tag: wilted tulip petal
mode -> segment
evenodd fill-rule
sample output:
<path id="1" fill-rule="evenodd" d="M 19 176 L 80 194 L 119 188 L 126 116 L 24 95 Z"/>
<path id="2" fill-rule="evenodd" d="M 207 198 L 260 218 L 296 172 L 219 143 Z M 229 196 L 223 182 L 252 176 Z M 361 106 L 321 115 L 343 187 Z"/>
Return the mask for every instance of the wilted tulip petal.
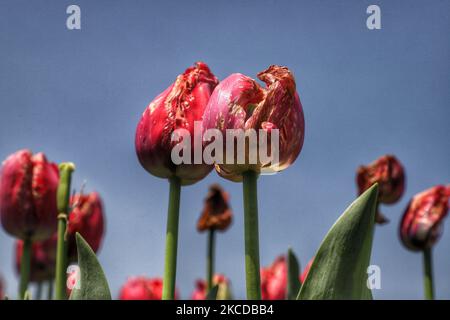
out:
<path id="1" fill-rule="evenodd" d="M 367 166 L 360 166 L 357 171 L 357 175 L 356 179 L 358 187 L 359 196 L 373 185 L 373 184 L 378 183 L 379 189 L 379 195 L 378 199 L 379 203 L 388 204 L 392 204 L 398 201 L 404 193 L 405 185 L 405 175 L 403 167 L 396 157 L 389 155 L 384 155 Z M 378 210 L 376 216 L 376 222 L 382 224 L 389 221 Z"/>
<path id="2" fill-rule="evenodd" d="M 135 277 L 129 278 L 123 286 L 120 291 L 119 298 L 121 300 L 162 300 L 163 280 L 159 278 L 149 278 L 141 276 L 139 277 Z M 176 300 L 178 295 L 176 292 Z"/>
<path id="3" fill-rule="evenodd" d="M 209 192 L 205 200 L 205 204 L 200 218 L 197 225 L 197 229 L 201 232 L 207 230 L 218 230 L 223 231 L 227 229 L 231 223 L 232 219 L 232 212 L 228 202 L 229 201 L 229 197 L 228 193 L 223 190 L 219 185 L 215 184 L 210 187 Z"/>
<path id="4" fill-rule="evenodd" d="M 75 236 L 77 232 L 82 236 L 91 247 L 95 253 L 99 250 L 104 234 L 104 215 L 102 202 L 98 193 L 94 192 L 85 195 L 78 194 L 71 197 L 70 201 L 71 207 L 73 207 L 72 211 L 69 215 L 68 232 L 68 252 L 70 261 L 76 261 L 77 257 L 76 240 Z"/>
<path id="5" fill-rule="evenodd" d="M 43 153 L 38 153 L 34 155 L 28 150 L 20 150 L 7 158 L 3 163 L 0 180 L 0 213 L 2 225 L 8 233 L 20 239 L 41 240 L 47 239 L 56 231 L 57 221 L 56 192 L 58 186 L 59 174 L 57 166 L 53 163 L 48 162 Z"/>
<path id="6" fill-rule="evenodd" d="M 194 165 L 194 142 L 191 143 L 192 151 L 191 150 L 192 159 L 191 164 L 184 164 L 175 165 L 171 158 L 171 152 L 174 145 L 171 141 L 172 133 L 177 129 L 186 129 L 194 140 L 194 121 L 201 121 L 203 113 L 210 96 L 218 81 L 205 63 L 197 62 L 194 66 L 187 69 L 183 74 L 179 75 L 173 84 L 151 102 L 144 112 L 136 129 L 135 144 L 137 155 L 142 166 L 153 175 L 162 178 L 179 177 L 183 185 L 195 183 L 205 177 L 211 170 L 213 166 L 202 163 Z"/>
<path id="7" fill-rule="evenodd" d="M 221 81 L 214 91 L 208 103 L 203 119 L 203 128 L 204 132 L 209 129 L 219 129 L 226 138 L 226 130 L 233 129 L 242 129 L 247 135 L 251 130 L 256 130 L 257 140 L 256 150 L 249 145 L 243 150 L 239 150 L 235 143 L 233 156 L 228 155 L 231 161 L 227 161 L 226 146 L 224 148 L 223 163 L 216 164 L 216 170 L 223 177 L 233 181 L 241 181 L 243 172 L 250 170 L 258 172 L 264 171 L 275 172 L 283 170 L 296 160 L 302 148 L 304 139 L 304 117 L 302 107 L 297 93 L 294 77 L 288 68 L 274 65 L 258 74 L 258 78 L 266 83 L 266 87 L 260 86 L 254 79 L 238 73 L 233 74 Z M 259 142 L 260 130 L 270 136 L 272 129 L 279 129 L 278 162 L 263 163 L 259 156 L 261 146 Z M 245 152 L 244 163 L 238 163 L 238 152 Z M 270 143 L 268 143 L 266 153 L 273 156 Z M 256 156 L 258 161 L 251 161 Z M 206 141 L 206 145 L 210 142 Z"/>
<path id="8" fill-rule="evenodd" d="M 450 192 L 450 186 L 438 185 L 415 195 L 408 205 L 401 220 L 400 229 L 400 237 L 404 245 L 409 249 L 415 251 L 423 250 L 431 247 L 436 243 L 440 236 L 442 229 L 442 222 L 448 213 Z"/>
<path id="9" fill-rule="evenodd" d="M 261 291 L 263 300 L 281 300 L 286 299 L 287 289 L 287 265 L 285 256 L 279 256 L 272 265 L 266 268 L 261 268 Z"/>

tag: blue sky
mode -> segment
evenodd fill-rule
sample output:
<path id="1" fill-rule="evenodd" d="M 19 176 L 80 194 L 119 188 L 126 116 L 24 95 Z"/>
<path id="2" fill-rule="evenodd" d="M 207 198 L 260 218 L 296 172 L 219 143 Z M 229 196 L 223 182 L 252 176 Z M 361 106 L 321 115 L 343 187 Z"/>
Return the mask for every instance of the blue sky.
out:
<path id="1" fill-rule="evenodd" d="M 436 184 L 450 183 L 450 90 L 449 1 L 182 1 L 17 1 L 0 1 L 0 159 L 23 147 L 45 152 L 53 162 L 72 161 L 77 165 L 73 186 L 78 187 L 87 179 L 86 191 L 97 190 L 104 198 L 107 220 L 107 233 L 99 256 L 115 297 L 127 277 L 133 275 L 161 276 L 163 271 L 164 245 L 168 183 L 150 175 L 139 165 L 134 149 L 135 127 L 146 105 L 172 82 L 178 74 L 197 60 L 205 61 L 220 80 L 237 71 L 254 77 L 271 64 L 287 65 L 294 73 L 305 114 L 306 136 L 302 154 L 291 167 L 278 175 L 261 177 L 259 186 L 261 263 L 266 266 L 291 245 L 304 266 L 314 254 L 327 231 L 355 196 L 355 169 L 386 153 L 395 154 L 404 165 L 407 175 L 407 190 L 399 203 L 382 209 L 392 223 L 376 229 L 371 263 L 381 266 L 381 290 L 374 290 L 375 299 L 422 298 L 421 255 L 404 250 L 398 239 L 398 222 L 409 198 L 418 192 Z M 235 217 L 232 228 L 217 238 L 217 270 L 230 276 L 236 297 L 245 297 L 242 198 L 241 185 L 223 180 L 213 171 L 205 180 L 183 189 L 180 220 L 178 284 L 182 297 L 189 298 L 195 280 L 205 274 L 206 235 L 197 233 L 195 227 L 209 184 L 219 182 L 230 194 Z M 450 230 L 446 230 L 434 251 L 437 298 L 450 298 Z M 13 268 L 12 238 L 0 229 L 0 272 L 6 280 L 9 294 L 15 297 L 17 281 Z M 66 30 L 66 6 L 76 3 L 81 7 L 81 30 Z M 381 7 L 382 30 L 366 29 L 366 7 L 375 3 Z"/>

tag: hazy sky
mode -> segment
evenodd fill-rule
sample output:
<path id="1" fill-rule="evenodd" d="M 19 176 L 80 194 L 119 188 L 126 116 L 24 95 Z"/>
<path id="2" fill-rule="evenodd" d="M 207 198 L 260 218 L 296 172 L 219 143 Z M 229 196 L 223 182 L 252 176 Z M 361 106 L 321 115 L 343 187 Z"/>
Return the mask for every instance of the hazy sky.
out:
<path id="1" fill-rule="evenodd" d="M 72 161 L 78 165 L 73 185 L 78 188 L 87 179 L 86 191 L 98 190 L 104 200 L 107 222 L 106 238 L 99 255 L 115 297 L 129 275 L 162 276 L 163 266 L 168 182 L 148 174 L 138 163 L 134 148 L 135 127 L 146 105 L 194 61 L 206 61 L 220 80 L 237 71 L 253 77 L 271 64 L 287 65 L 294 73 L 305 114 L 306 132 L 304 147 L 297 161 L 283 173 L 259 179 L 260 235 L 261 264 L 268 265 L 291 245 L 304 266 L 314 254 L 328 229 L 355 197 L 355 169 L 386 153 L 394 153 L 406 167 L 407 190 L 399 203 L 381 209 L 391 220 L 390 224 L 376 229 L 371 263 L 381 266 L 382 289 L 374 291 L 374 298 L 423 298 L 421 255 L 405 250 L 398 239 L 398 222 L 409 198 L 416 193 L 436 184 L 450 182 L 450 90 L 449 1 L 185 1 L 177 3 L 170 1 L 2 1 L 0 8 L 0 159 L 23 147 L 45 152 L 53 162 Z M 213 171 L 205 180 L 182 190 L 177 284 L 183 298 L 189 298 L 196 279 L 205 275 L 206 234 L 197 234 L 195 227 L 209 184 L 219 182 L 230 194 L 235 221 L 229 231 L 217 237 L 217 269 L 231 278 L 235 297 L 245 297 L 244 268 L 242 186 L 222 179 Z M 434 251 L 437 298 L 450 298 L 450 230 L 446 230 Z M 15 297 L 17 280 L 13 267 L 12 238 L 0 229 L 0 272 L 6 280 L 9 294 Z M 374 2 L 381 7 L 382 30 L 367 30 L 365 9 Z M 81 30 L 66 29 L 66 6 L 76 3 L 81 7 Z"/>

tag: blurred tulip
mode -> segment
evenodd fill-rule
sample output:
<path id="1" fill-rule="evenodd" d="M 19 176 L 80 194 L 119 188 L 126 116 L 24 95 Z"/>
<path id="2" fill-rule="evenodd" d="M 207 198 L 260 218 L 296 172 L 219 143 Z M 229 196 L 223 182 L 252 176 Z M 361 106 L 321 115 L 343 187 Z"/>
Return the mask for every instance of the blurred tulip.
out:
<path id="1" fill-rule="evenodd" d="M 204 207 L 201 216 L 198 221 L 197 226 L 197 231 L 202 232 L 208 230 L 216 230 L 223 231 L 227 229 L 231 223 L 232 219 L 232 213 L 231 209 L 229 205 L 229 194 L 222 189 L 219 184 L 215 184 L 210 186 L 208 194 L 204 202 Z"/>
<path id="2" fill-rule="evenodd" d="M 31 256 L 30 278 L 30 282 L 34 282 L 39 283 L 47 280 L 51 280 L 55 277 L 56 248 L 57 238 L 55 233 L 53 236 L 46 240 L 32 243 Z M 20 274 L 21 266 L 21 262 L 23 251 L 23 240 L 17 240 L 15 244 L 15 264 L 17 273 Z"/>
<path id="3" fill-rule="evenodd" d="M 200 164 L 185 164 L 175 165 L 171 158 L 171 152 L 174 145 L 171 141 L 172 133 L 177 129 L 187 129 L 194 138 L 194 121 L 201 121 L 204 110 L 213 90 L 218 83 L 217 79 L 211 72 L 209 68 L 205 63 L 197 62 L 194 66 L 189 68 L 182 74 L 178 76 L 175 82 L 153 100 L 145 110 L 136 129 L 135 144 L 137 155 L 142 166 L 152 175 L 162 178 L 170 178 L 175 176 L 180 178 L 182 185 L 192 184 L 204 178 L 212 169 L 212 165 Z M 192 157 L 194 154 L 194 144 L 192 144 Z"/>
<path id="4" fill-rule="evenodd" d="M 162 300 L 163 280 L 160 278 L 149 278 L 140 276 L 129 278 L 127 281 L 122 287 L 120 291 L 119 298 L 121 300 Z M 176 292 L 175 299 L 178 299 L 178 295 Z"/>
<path id="5" fill-rule="evenodd" d="M 5 287 L 3 279 L 0 274 L 0 300 L 3 300 L 5 297 Z"/>
<path id="6" fill-rule="evenodd" d="M 384 155 L 367 166 L 360 166 L 357 171 L 357 175 L 356 179 L 360 195 L 374 184 L 378 182 L 379 188 L 379 193 L 378 202 L 385 204 L 392 204 L 398 201 L 404 193 L 405 185 L 405 175 L 403 167 L 394 155 Z M 383 224 L 389 220 L 377 210 L 376 219 L 376 223 Z"/>
<path id="7" fill-rule="evenodd" d="M 28 150 L 20 150 L 8 157 L 3 163 L 0 180 L 0 213 L 2 225 L 7 232 L 15 237 L 32 241 L 48 239 L 56 230 L 57 222 L 56 191 L 58 186 L 58 169 L 56 165 L 47 161 L 46 156 L 42 153 L 38 153 L 34 155 Z"/>
<path id="8" fill-rule="evenodd" d="M 230 280 L 221 274 L 215 274 L 213 280 L 213 286 L 218 285 L 218 290 L 216 300 L 228 300 L 232 299 Z M 191 296 L 191 300 L 206 300 L 208 292 L 207 288 L 207 284 L 205 280 L 196 280 L 196 287 L 194 291 Z"/>
<path id="9" fill-rule="evenodd" d="M 263 300 L 282 300 L 286 299 L 287 287 L 287 267 L 286 258 L 283 256 L 279 256 L 272 265 L 266 268 L 261 268 L 261 291 Z"/>
<path id="10" fill-rule="evenodd" d="M 408 205 L 403 215 L 400 226 L 400 238 L 405 246 L 409 249 L 415 251 L 420 251 L 433 246 L 439 238 L 442 231 L 442 222 L 448 213 L 450 192 L 450 186 L 438 185 L 415 195 Z"/>
<path id="11" fill-rule="evenodd" d="M 283 170 L 295 161 L 303 146 L 305 125 L 302 107 L 296 89 L 294 77 L 289 68 L 273 65 L 259 73 L 258 78 L 266 83 L 266 87 L 261 87 L 254 79 L 238 73 L 233 74 L 221 81 L 214 91 L 207 105 L 203 118 L 203 130 L 219 129 L 225 137 L 227 129 L 242 129 L 246 131 L 253 128 L 259 137 L 259 129 L 264 130 L 269 137 L 272 129 L 279 129 L 279 161 L 275 163 L 250 163 L 249 147 L 246 148 L 245 163 L 239 165 L 236 160 L 236 151 L 234 155 L 235 161 L 227 164 L 226 157 L 226 149 L 224 149 L 224 160 L 222 164 L 216 164 L 216 171 L 223 177 L 233 181 L 242 181 L 242 174 L 250 170 L 258 173 L 263 170 L 274 172 Z M 260 152 L 253 148 L 251 152 Z"/>
<path id="12" fill-rule="evenodd" d="M 104 215 L 102 201 L 98 193 L 96 191 L 88 194 L 79 194 L 72 196 L 70 201 L 72 209 L 71 213 L 69 214 L 68 233 L 68 249 L 69 261 L 77 261 L 77 251 L 75 234 L 78 232 L 86 241 L 91 247 L 94 252 L 97 252 L 100 248 L 104 233 Z"/>

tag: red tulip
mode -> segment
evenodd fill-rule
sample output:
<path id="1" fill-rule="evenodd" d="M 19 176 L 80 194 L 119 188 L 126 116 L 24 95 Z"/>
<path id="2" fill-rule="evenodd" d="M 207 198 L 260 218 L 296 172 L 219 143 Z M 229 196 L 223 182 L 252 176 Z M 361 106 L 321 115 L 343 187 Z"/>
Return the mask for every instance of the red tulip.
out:
<path id="1" fill-rule="evenodd" d="M 5 291 L 3 278 L 0 275 L 0 300 L 3 300 L 5 296 L 5 292 L 3 291 Z"/>
<path id="2" fill-rule="evenodd" d="M 201 232 L 208 230 L 217 230 L 224 231 L 228 228 L 231 223 L 232 219 L 232 213 L 231 209 L 229 205 L 229 194 L 222 189 L 219 184 L 215 184 L 210 186 L 208 194 L 204 202 L 205 202 L 201 217 L 198 221 L 197 226 L 197 230 Z"/>
<path id="3" fill-rule="evenodd" d="M 43 153 L 38 153 L 34 155 L 28 150 L 20 150 L 7 158 L 3 163 L 0 180 L 0 213 L 2 225 L 8 233 L 20 239 L 41 240 L 47 239 L 56 231 L 57 221 L 56 193 L 58 185 L 59 175 L 57 166 L 53 163 L 48 162 Z"/>
<path id="4" fill-rule="evenodd" d="M 129 278 L 120 291 L 119 298 L 121 300 L 161 300 L 162 298 L 163 281 L 159 278 L 148 278 L 141 276 L 139 277 L 135 277 Z M 178 294 L 177 293 L 175 299 L 178 299 Z"/>
<path id="5" fill-rule="evenodd" d="M 102 201 L 98 193 L 93 192 L 85 195 L 76 195 L 71 197 L 70 203 L 73 208 L 71 213 L 69 214 L 68 233 L 68 253 L 71 261 L 77 261 L 76 239 L 75 236 L 77 232 L 84 238 L 95 253 L 99 250 L 104 234 L 104 217 Z"/>
<path id="6" fill-rule="evenodd" d="M 283 170 L 295 161 L 303 146 L 305 125 L 303 112 L 299 97 L 296 91 L 294 76 L 288 68 L 274 65 L 258 74 L 258 78 L 266 83 L 266 87 L 262 87 L 254 79 L 238 73 L 230 75 L 219 84 L 214 91 L 207 105 L 203 118 L 203 128 L 204 132 L 209 129 L 219 129 L 225 137 L 227 129 L 242 129 L 247 133 L 253 128 L 259 138 L 261 130 L 270 136 L 273 129 L 279 129 L 279 158 L 277 163 L 262 163 L 260 158 L 256 161 L 251 161 L 252 156 L 249 146 L 246 146 L 244 163 L 238 163 L 236 153 L 240 152 L 235 147 L 234 161 L 227 161 L 226 148 L 224 148 L 224 160 L 216 165 L 216 169 L 221 176 L 234 181 L 241 181 L 243 172 L 250 170 L 258 172 L 264 171 L 275 172 Z M 251 152 L 259 152 L 260 145 L 258 141 L 257 149 L 251 149 Z M 266 153 L 272 153 L 268 149 Z"/>
<path id="7" fill-rule="evenodd" d="M 312 258 L 308 263 L 302 273 L 300 277 L 300 282 L 303 284 L 306 279 L 306 278 L 308 274 L 312 264 L 314 260 L 314 258 Z"/>
<path id="8" fill-rule="evenodd" d="M 261 268 L 261 291 L 263 300 L 281 300 L 286 299 L 287 287 L 287 267 L 286 258 L 283 256 L 279 256 L 272 265 L 266 268 Z"/>
<path id="9" fill-rule="evenodd" d="M 438 185 L 415 195 L 408 205 L 401 220 L 400 229 L 400 237 L 404 245 L 409 249 L 415 251 L 424 250 L 433 246 L 439 238 L 442 231 L 442 222 L 448 213 L 450 192 L 450 185 L 446 187 L 442 185 Z"/>
<path id="10" fill-rule="evenodd" d="M 399 161 L 393 155 L 384 155 L 367 166 L 360 166 L 357 171 L 357 175 L 356 179 L 360 195 L 370 188 L 373 184 L 378 183 L 379 187 L 379 192 L 378 203 L 392 204 L 398 201 L 404 193 L 405 185 L 405 175 L 403 167 Z M 377 210 L 376 222 L 382 224 L 389 221 Z"/>
<path id="11" fill-rule="evenodd" d="M 40 282 L 53 279 L 55 275 L 56 252 L 56 248 L 57 238 L 55 233 L 55 235 L 46 240 L 32 243 L 31 255 L 30 278 L 30 282 Z M 19 275 L 23 250 L 23 240 L 18 240 L 15 245 L 16 257 L 16 270 Z"/>
<path id="12" fill-rule="evenodd" d="M 142 166 L 153 175 L 162 178 L 179 177 L 183 185 L 195 183 L 205 177 L 212 170 L 212 165 L 200 164 L 185 164 L 175 165 L 171 158 L 171 152 L 174 145 L 171 141 L 172 133 L 177 129 L 187 129 L 194 139 L 194 121 L 201 121 L 204 110 L 212 92 L 218 81 L 205 63 L 197 62 L 194 66 L 187 69 L 183 74 L 179 75 L 174 83 L 151 102 L 144 112 L 136 129 L 135 144 L 137 155 Z M 192 142 L 192 157 L 194 154 L 194 146 Z"/>
<path id="13" fill-rule="evenodd" d="M 213 280 L 213 285 L 218 285 L 217 300 L 227 300 L 231 299 L 230 281 L 224 275 L 220 274 L 215 274 Z M 196 280 L 196 287 L 194 291 L 191 296 L 191 300 L 206 300 L 207 296 L 207 284 L 205 280 Z"/>

